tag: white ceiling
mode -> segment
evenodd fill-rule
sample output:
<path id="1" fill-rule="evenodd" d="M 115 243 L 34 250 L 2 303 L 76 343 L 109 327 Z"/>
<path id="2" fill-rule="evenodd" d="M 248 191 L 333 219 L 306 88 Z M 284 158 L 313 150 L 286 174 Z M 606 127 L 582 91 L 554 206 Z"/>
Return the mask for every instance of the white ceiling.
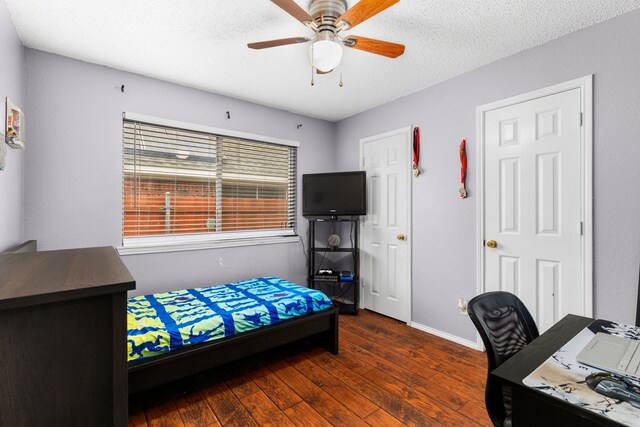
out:
<path id="1" fill-rule="evenodd" d="M 344 86 L 339 88 L 339 72 L 316 77 L 315 86 L 310 86 L 311 70 L 307 55 L 308 45 L 292 45 L 257 51 L 247 48 L 246 43 L 287 37 L 311 35 L 311 31 L 268 0 L 6 0 L 12 19 L 25 46 L 238 98 L 331 121 L 337 121 L 425 88 L 488 63 L 640 7 L 640 0 L 404 0 L 346 33 L 406 44 L 406 53 L 396 60 L 346 48 L 342 63 Z M 296 1 L 306 9 L 309 2 L 305 0 Z M 352 7 L 356 0 L 349 0 L 348 5 Z"/>

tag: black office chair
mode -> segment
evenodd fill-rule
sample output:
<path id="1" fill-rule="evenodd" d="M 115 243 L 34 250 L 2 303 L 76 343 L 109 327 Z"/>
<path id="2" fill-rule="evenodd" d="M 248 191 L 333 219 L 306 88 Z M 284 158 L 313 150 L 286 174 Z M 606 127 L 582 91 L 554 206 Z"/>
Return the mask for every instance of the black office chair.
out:
<path id="1" fill-rule="evenodd" d="M 488 373 L 492 371 L 529 343 L 539 335 L 537 327 L 530 313 L 519 298 L 509 292 L 496 291 L 479 295 L 470 300 L 467 307 L 469 315 L 480 335 L 486 348 L 488 363 Z M 495 426 L 511 426 L 511 391 L 509 387 L 503 385 L 488 374 L 487 379 L 485 391 L 485 401 L 488 414 Z"/>

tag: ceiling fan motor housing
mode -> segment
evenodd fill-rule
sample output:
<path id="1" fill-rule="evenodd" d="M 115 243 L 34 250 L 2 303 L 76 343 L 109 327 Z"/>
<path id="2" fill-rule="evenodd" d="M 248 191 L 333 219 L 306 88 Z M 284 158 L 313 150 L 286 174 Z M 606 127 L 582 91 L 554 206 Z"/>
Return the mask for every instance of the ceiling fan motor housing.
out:
<path id="1" fill-rule="evenodd" d="M 345 0 L 312 0 L 309 9 L 310 14 L 314 19 L 318 27 L 317 32 L 319 40 L 334 40 L 337 33 L 336 23 L 336 19 L 345 13 L 347 9 L 347 5 Z"/>

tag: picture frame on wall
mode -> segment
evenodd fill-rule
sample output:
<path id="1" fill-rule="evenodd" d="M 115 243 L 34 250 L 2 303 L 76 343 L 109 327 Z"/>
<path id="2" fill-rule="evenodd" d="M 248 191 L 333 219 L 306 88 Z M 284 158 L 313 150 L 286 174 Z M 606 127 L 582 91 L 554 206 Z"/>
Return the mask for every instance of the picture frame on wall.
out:
<path id="1" fill-rule="evenodd" d="M 4 143 L 5 139 L 4 133 L 0 130 L 0 171 L 2 171 L 6 169 L 7 148 L 7 144 Z"/>
<path id="2" fill-rule="evenodd" d="M 14 105 L 7 96 L 6 101 L 5 139 L 4 140 L 11 148 L 20 149 L 24 149 L 25 143 L 24 114 L 21 109 Z"/>

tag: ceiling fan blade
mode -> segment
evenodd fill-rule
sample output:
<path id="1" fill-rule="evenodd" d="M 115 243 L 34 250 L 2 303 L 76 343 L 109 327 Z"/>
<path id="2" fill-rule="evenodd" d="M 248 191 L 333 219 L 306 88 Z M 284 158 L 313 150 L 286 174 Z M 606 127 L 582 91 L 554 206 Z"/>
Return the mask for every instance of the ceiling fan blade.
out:
<path id="1" fill-rule="evenodd" d="M 313 17 L 305 10 L 301 7 L 293 0 L 272 0 L 272 2 L 298 20 L 303 23 L 308 22 L 314 22 Z"/>
<path id="2" fill-rule="evenodd" d="M 266 41 L 250 43 L 246 46 L 253 49 L 262 49 L 280 46 L 295 44 L 304 43 L 311 39 L 304 37 L 293 37 L 289 38 L 281 39 Z"/>
<path id="3" fill-rule="evenodd" d="M 346 22 L 350 29 L 386 9 L 399 2 L 401 0 L 360 0 L 358 3 L 348 10 L 336 20 L 337 25 L 341 21 Z"/>
<path id="4" fill-rule="evenodd" d="M 403 54 L 405 50 L 405 45 L 373 39 L 352 35 L 351 35 L 344 39 L 343 44 L 348 47 L 392 58 L 396 58 Z"/>

